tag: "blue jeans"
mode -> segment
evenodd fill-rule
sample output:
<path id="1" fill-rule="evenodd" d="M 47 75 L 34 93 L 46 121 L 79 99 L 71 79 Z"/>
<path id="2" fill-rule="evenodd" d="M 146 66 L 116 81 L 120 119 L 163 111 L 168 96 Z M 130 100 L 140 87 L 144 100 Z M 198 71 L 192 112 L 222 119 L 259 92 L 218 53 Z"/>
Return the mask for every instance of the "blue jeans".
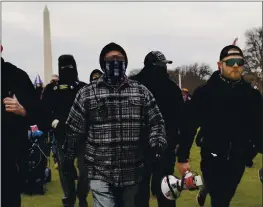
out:
<path id="1" fill-rule="evenodd" d="M 135 207 L 135 202 L 134 202 L 138 187 L 139 186 L 135 185 L 124 187 L 115 187 L 106 182 L 98 180 L 91 180 L 90 183 L 90 189 L 92 193 L 93 197 L 93 201 L 94 207 Z"/>

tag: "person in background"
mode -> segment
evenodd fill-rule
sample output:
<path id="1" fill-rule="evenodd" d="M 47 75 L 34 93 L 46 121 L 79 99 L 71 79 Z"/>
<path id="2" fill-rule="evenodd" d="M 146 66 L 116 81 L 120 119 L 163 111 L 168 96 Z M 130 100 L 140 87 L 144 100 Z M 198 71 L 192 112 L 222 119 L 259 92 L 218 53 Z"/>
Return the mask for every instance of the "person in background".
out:
<path id="1" fill-rule="evenodd" d="M 95 69 L 91 72 L 90 77 L 90 82 L 92 82 L 92 81 L 97 79 L 104 73 L 102 71 L 98 69 Z"/>
<path id="2" fill-rule="evenodd" d="M 76 201 L 76 195 L 78 198 L 80 207 L 86 207 L 88 204 L 86 199 L 89 191 L 89 184 L 87 179 L 87 174 L 86 170 L 84 166 L 84 160 L 83 156 L 84 150 L 84 142 L 79 144 L 78 149 L 78 163 L 79 175 L 77 188 L 76 190 L 75 184 L 75 180 L 77 173 L 74 163 L 71 167 L 71 169 L 74 173 L 74 176 L 65 176 L 63 166 L 65 151 L 67 146 L 66 131 L 65 123 L 69 113 L 70 109 L 79 90 L 86 85 L 86 83 L 79 81 L 76 61 L 72 55 L 68 54 L 63 54 L 58 59 L 58 65 L 59 79 L 56 81 L 54 81 L 47 85 L 43 93 L 42 101 L 47 115 L 46 118 L 46 125 L 48 129 L 52 129 L 54 132 L 56 143 L 56 150 L 58 157 L 58 167 L 60 179 L 62 187 L 64 194 L 62 201 L 63 205 L 67 207 L 73 207 Z"/>
<path id="3" fill-rule="evenodd" d="M 183 98 L 185 103 L 186 103 L 191 100 L 191 94 L 190 96 L 189 92 L 187 88 L 183 88 L 182 91 Z"/>
<path id="4" fill-rule="evenodd" d="M 59 77 L 57 74 L 53 74 L 51 78 L 50 83 L 53 83 L 58 81 Z"/>
<path id="5" fill-rule="evenodd" d="M 42 81 L 39 75 L 37 75 L 34 82 L 34 86 L 36 90 L 37 94 L 40 100 L 42 98 L 42 94 L 44 89 L 44 86 Z"/>

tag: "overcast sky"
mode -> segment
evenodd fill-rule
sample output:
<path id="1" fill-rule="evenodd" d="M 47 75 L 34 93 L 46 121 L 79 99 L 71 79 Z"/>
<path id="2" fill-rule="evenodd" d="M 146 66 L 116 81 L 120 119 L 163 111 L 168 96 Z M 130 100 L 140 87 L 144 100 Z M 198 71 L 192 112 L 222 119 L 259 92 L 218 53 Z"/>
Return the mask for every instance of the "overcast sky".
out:
<path id="1" fill-rule="evenodd" d="M 74 3 L 58 2 L 56 3 L 47 3 L 50 13 L 52 44 L 53 72 L 57 74 L 57 60 L 60 54 L 67 53 L 73 54 L 77 62 L 80 80 L 88 82 L 90 73 L 94 69 L 99 67 L 99 55 L 102 48 L 107 44 L 112 41 L 121 45 L 126 51 L 129 59 L 128 72 L 132 69 L 142 68 L 145 55 L 152 50 L 161 50 L 167 58 L 175 62 L 168 67 L 171 69 L 184 64 L 190 64 L 196 62 L 207 63 L 215 70 L 221 48 L 232 43 L 235 38 L 239 38 L 238 44 L 242 49 L 245 44 L 244 34 L 247 29 L 262 26 L 262 2 L 256 2 L 174 2 L 121 2 L 94 2 Z M 5 60 L 11 62 L 26 71 L 33 80 L 38 72 L 42 78 L 44 73 L 43 42 L 43 11 L 46 3 L 15 3 L 3 2 L 2 7 L 2 43 L 4 47 L 3 56 Z"/>

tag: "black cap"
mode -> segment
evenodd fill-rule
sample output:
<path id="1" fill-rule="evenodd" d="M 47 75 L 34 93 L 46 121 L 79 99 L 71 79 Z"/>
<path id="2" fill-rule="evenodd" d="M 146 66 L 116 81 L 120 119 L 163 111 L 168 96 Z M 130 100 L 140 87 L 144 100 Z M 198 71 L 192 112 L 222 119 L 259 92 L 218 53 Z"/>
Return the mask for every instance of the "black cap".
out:
<path id="1" fill-rule="evenodd" d="M 167 60 L 162 52 L 158 51 L 151 51 L 151 52 L 147 54 L 144 60 L 144 64 L 147 65 L 152 65 L 154 63 L 160 63 L 171 64 L 174 62 L 170 60 Z"/>
<path id="2" fill-rule="evenodd" d="M 100 54 L 100 58 L 99 58 L 101 69 L 104 70 L 104 61 L 105 55 L 111 51 L 116 50 L 114 51 L 119 51 L 120 53 L 124 55 L 125 59 L 125 65 L 127 69 L 128 62 L 127 55 L 124 49 L 119 45 L 113 42 L 112 42 L 110 43 L 103 48 Z"/>
<path id="3" fill-rule="evenodd" d="M 244 57 L 243 54 L 242 50 L 238 47 L 234 45 L 229 45 L 225 47 L 224 47 L 221 52 L 220 55 L 220 61 L 224 59 L 226 57 L 236 55 L 243 57 Z M 230 50 L 235 50 L 237 51 L 230 52 Z"/>
<path id="4" fill-rule="evenodd" d="M 61 55 L 58 59 L 58 65 L 60 69 L 62 66 L 72 65 L 76 70 L 77 67 L 76 62 L 73 55 L 69 54 L 63 54 L 65 55 Z"/>
<path id="5" fill-rule="evenodd" d="M 61 55 L 58 59 L 58 63 L 59 71 L 58 69 L 59 75 L 59 80 L 62 84 L 62 82 L 66 83 L 77 80 L 78 78 L 78 74 L 76 62 L 74 56 L 70 54 L 63 54 L 65 55 Z M 71 70 L 64 70 L 63 67 L 71 66 L 70 69 Z"/>

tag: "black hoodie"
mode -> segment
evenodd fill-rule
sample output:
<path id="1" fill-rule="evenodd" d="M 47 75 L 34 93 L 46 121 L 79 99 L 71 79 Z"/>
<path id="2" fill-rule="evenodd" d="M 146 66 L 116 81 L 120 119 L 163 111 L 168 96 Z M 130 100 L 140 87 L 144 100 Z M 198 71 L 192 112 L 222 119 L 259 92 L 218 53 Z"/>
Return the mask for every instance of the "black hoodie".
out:
<path id="1" fill-rule="evenodd" d="M 178 130 L 183 131 L 184 119 L 183 114 L 184 101 L 183 100 L 181 90 L 177 84 L 172 80 L 168 76 L 167 69 L 154 66 L 145 66 L 141 71 L 141 72 L 134 76 L 129 79 L 136 80 L 142 84 L 147 87 L 147 88 L 153 95 L 156 100 L 157 104 L 164 119 L 165 123 L 168 142 L 168 152 L 170 148 L 170 153 L 173 153 L 176 146 L 180 141 L 179 138 Z"/>
<path id="2" fill-rule="evenodd" d="M 190 121 L 188 125 L 188 135 L 186 141 L 180 147 L 179 151 L 185 158 L 189 157 L 190 148 L 191 148 L 196 130 L 200 126 L 202 129 L 203 138 L 201 146 L 202 150 L 228 157 L 232 155 L 239 156 L 241 157 L 246 155 L 247 151 L 250 147 L 250 143 L 254 144 L 259 148 L 260 139 L 262 139 L 262 98 L 260 92 L 252 88 L 250 84 L 244 81 L 243 79 L 235 83 L 226 80 L 221 77 L 220 71 L 215 71 L 205 85 L 196 89 L 189 104 L 188 117 Z"/>
<path id="3" fill-rule="evenodd" d="M 34 86 L 26 72 L 18 68 L 14 65 L 8 62 L 5 62 L 1 57 L 1 76 L 2 80 L 1 84 L 2 120 L 1 124 L 2 134 L 1 138 L 2 154 L 2 173 L 5 172 L 14 179 L 12 176 L 16 168 L 16 164 L 18 159 L 24 159 L 28 152 L 28 130 L 30 125 L 38 124 L 38 119 L 37 117 L 41 116 L 39 109 L 39 102 Z M 25 117 L 11 113 L 5 111 L 5 106 L 2 101 L 7 97 L 13 97 L 14 93 L 20 104 L 24 107 L 27 113 L 26 117 Z"/>
<path id="4" fill-rule="evenodd" d="M 56 128 L 56 131 L 59 138 L 64 138 L 65 134 L 65 123 L 77 93 L 82 87 L 87 84 L 78 80 L 78 75 L 77 66 L 74 57 L 71 55 L 61 55 L 58 60 L 59 72 L 59 80 L 48 84 L 43 92 L 42 99 L 41 104 L 42 102 L 43 111 L 45 111 L 45 117 L 43 117 L 42 126 L 44 129 L 49 130 L 54 119 L 60 120 Z M 73 68 L 63 68 L 63 66 L 69 66 L 70 64 Z M 59 141 L 64 141 L 63 139 Z"/>
<path id="5" fill-rule="evenodd" d="M 127 55 L 124 49 L 119 45 L 113 42 L 112 42 L 108 44 L 102 49 L 102 50 L 100 54 L 99 60 L 101 68 L 104 72 L 105 68 L 105 64 L 104 60 L 105 56 L 107 53 L 115 50 L 120 52 L 125 58 L 125 64 L 127 69 L 128 61 Z"/>

